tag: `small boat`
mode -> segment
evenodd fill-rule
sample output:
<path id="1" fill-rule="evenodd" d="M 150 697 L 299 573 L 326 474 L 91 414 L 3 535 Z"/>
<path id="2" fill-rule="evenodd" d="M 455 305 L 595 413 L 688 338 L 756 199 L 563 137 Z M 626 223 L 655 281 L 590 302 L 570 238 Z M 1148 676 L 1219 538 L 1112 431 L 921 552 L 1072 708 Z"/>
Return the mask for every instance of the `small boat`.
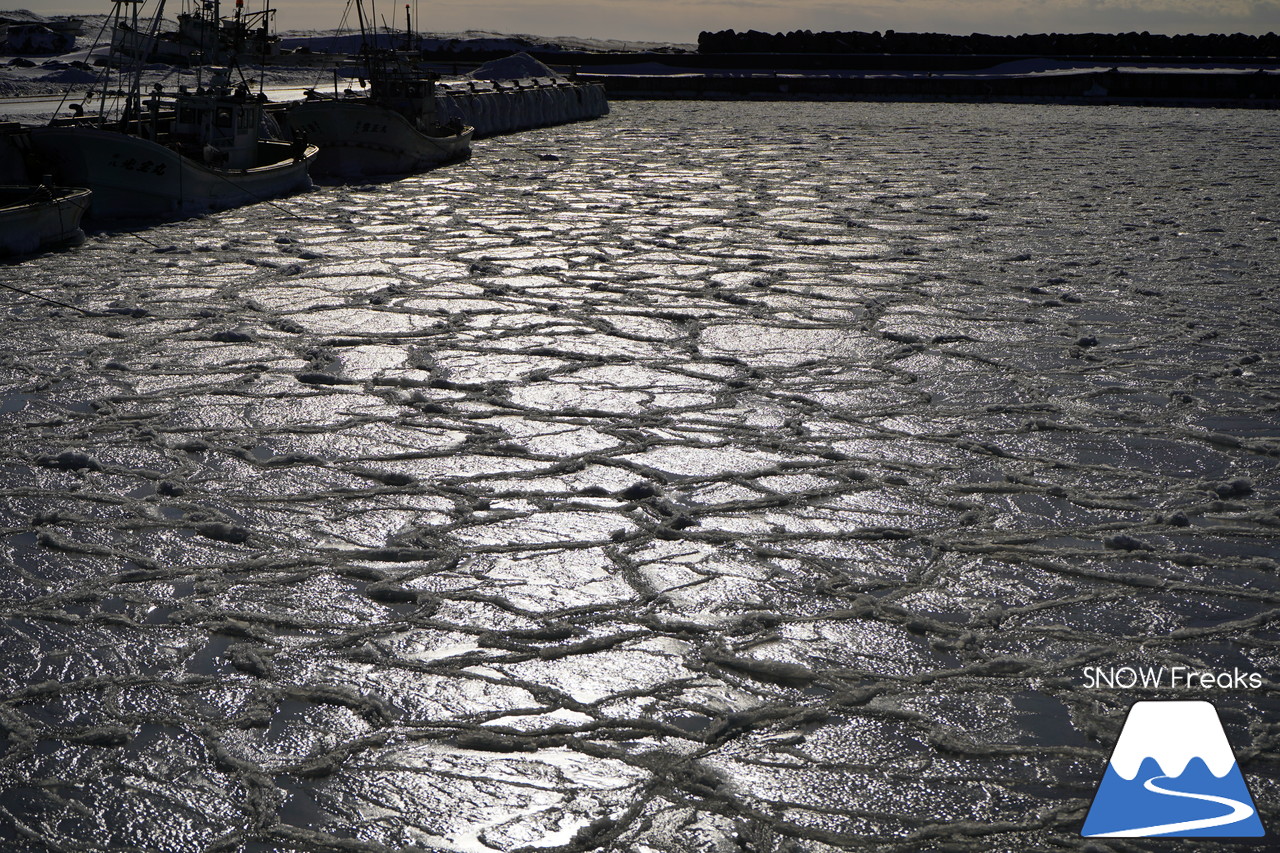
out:
<path id="1" fill-rule="evenodd" d="M 57 30 L 45 23 L 10 24 L 7 29 L 5 42 L 3 46 L 6 52 L 20 54 L 57 54 L 69 52 L 74 49 L 75 39 L 74 35 L 67 32 Z"/>
<path id="2" fill-rule="evenodd" d="M 313 171 L 318 175 L 345 177 L 410 174 L 469 158 L 473 129 L 459 121 L 442 122 L 436 113 L 435 76 L 421 73 L 407 67 L 393 50 L 371 48 L 367 42 L 363 43 L 358 71 L 361 82 L 368 81 L 368 93 L 327 96 L 310 89 L 307 99 L 287 108 L 288 122 L 296 137 L 318 144 L 321 150 Z M 364 35 L 364 18 L 361 0 L 355 0 Z"/>
<path id="3" fill-rule="evenodd" d="M 18 186 L 0 186 L 0 255 L 30 253 L 59 245 L 80 242 L 85 238 L 79 222 L 90 204 L 91 192 L 83 188 L 51 187 L 43 185 L 22 185 Z"/>
<path id="4" fill-rule="evenodd" d="M 309 188 L 308 167 L 318 153 L 316 145 L 263 137 L 263 103 L 251 95 L 246 84 L 231 88 L 226 69 L 215 69 L 212 84 L 192 92 L 183 87 L 173 96 L 165 96 L 159 87 L 144 104 L 134 95 L 119 120 L 108 122 L 95 115 L 56 119 L 48 126 L 30 129 L 33 152 L 44 161 L 59 184 L 90 187 L 94 193 L 89 215 L 96 219 L 108 217 L 159 217 L 196 214 L 234 207 Z"/>

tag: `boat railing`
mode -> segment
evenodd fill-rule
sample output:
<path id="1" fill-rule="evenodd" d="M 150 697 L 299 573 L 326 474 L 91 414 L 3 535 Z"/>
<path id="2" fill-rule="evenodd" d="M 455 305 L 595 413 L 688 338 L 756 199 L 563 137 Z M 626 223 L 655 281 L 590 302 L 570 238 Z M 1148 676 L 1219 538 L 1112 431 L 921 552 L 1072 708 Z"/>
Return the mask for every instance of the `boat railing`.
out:
<path id="1" fill-rule="evenodd" d="M 100 114 L 92 113 L 84 113 L 86 114 L 59 117 L 55 117 L 49 122 L 49 126 L 56 127 L 65 127 L 82 126 L 99 127 L 103 125 L 103 118 Z"/>

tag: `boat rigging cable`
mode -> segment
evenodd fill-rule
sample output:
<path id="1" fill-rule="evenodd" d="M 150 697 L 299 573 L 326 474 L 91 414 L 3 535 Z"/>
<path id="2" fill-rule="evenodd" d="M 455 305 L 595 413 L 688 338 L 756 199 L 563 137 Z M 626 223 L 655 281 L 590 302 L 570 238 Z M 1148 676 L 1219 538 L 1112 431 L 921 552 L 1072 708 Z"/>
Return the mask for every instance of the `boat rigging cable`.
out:
<path id="1" fill-rule="evenodd" d="M 89 52 L 90 53 L 100 45 L 102 37 L 107 27 L 116 16 L 116 12 L 114 9 L 112 14 L 105 18 Z M 62 97 L 54 114 L 54 118 L 61 114 L 62 110 L 71 94 L 71 88 L 67 88 L 64 92 Z M 115 4 L 118 11 L 119 1 Z"/>
<path id="2" fill-rule="evenodd" d="M 337 49 L 340 39 L 346 27 L 352 6 L 353 0 L 348 0 L 338 27 L 330 41 L 329 54 L 336 56 L 338 52 Z M 318 91 L 320 77 L 318 71 L 316 76 L 313 81 L 312 90 Z M 337 79 L 338 71 L 336 66 L 334 70 L 335 84 L 335 98 L 337 94 Z"/>

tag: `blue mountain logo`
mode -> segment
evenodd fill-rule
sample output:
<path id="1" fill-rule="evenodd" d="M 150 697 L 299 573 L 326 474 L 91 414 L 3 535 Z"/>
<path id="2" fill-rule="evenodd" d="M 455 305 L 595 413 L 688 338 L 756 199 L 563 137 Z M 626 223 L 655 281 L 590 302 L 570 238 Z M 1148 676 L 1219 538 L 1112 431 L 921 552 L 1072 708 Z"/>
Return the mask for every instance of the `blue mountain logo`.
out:
<path id="1" fill-rule="evenodd" d="M 1262 837 L 1266 834 L 1213 704 L 1203 701 L 1140 701 L 1131 708 L 1080 835 L 1088 837 Z"/>

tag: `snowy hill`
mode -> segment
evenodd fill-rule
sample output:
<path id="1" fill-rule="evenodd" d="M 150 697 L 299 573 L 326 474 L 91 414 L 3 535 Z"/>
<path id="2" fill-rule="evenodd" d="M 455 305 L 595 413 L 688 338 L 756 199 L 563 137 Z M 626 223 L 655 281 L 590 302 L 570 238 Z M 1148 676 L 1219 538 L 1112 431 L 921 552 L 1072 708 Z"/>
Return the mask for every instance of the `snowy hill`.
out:
<path id="1" fill-rule="evenodd" d="M 550 51 L 635 52 L 654 50 L 696 50 L 696 45 L 580 38 L 569 36 L 545 36 L 525 34 L 503 34 L 473 30 L 463 32 L 421 33 L 414 36 L 414 44 L 421 42 L 423 49 L 432 50 L 521 52 L 531 49 Z M 280 33 L 282 47 L 289 50 L 304 47 L 331 52 L 353 52 L 359 48 L 361 39 L 360 34 L 348 32 L 340 34 L 335 31 L 311 31 L 291 30 Z M 377 34 L 378 42 L 385 46 L 400 45 L 405 39 L 404 31 Z"/>

